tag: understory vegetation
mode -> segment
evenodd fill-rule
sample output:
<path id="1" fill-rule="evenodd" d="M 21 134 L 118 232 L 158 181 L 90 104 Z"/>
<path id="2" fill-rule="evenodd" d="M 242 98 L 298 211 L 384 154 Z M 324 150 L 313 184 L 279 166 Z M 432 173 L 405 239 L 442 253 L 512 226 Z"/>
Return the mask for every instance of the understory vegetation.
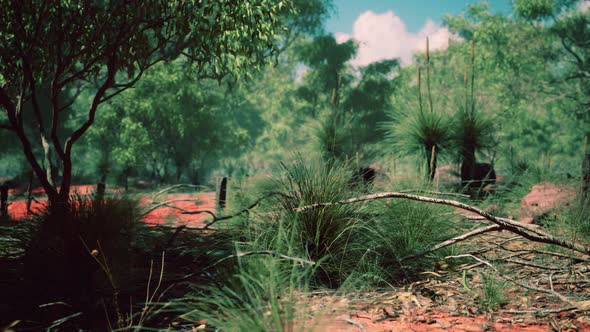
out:
<path id="1" fill-rule="evenodd" d="M 386 321 L 446 325 L 426 316 L 439 314 L 513 321 L 501 315 L 523 315 L 531 325 L 582 329 L 590 327 L 582 318 L 590 312 L 590 67 L 590 13 L 586 1 L 513 0 L 512 14 L 495 13 L 487 2 L 468 5 L 462 14 L 444 16 L 443 24 L 453 35 L 446 48 L 433 49 L 428 38 L 409 64 L 393 58 L 357 66 L 358 41 L 342 41 L 323 30 L 324 22 L 335 11 L 330 0 L 214 2 L 55 2 L 0 2 L 0 21 L 11 23 L 0 27 L 0 184 L 2 191 L 0 225 L 0 331 L 54 331 L 300 331 L 329 330 L 335 319 L 365 329 L 350 313 L 366 313 L 372 323 Z M 81 184 L 97 189 L 77 192 Z"/>

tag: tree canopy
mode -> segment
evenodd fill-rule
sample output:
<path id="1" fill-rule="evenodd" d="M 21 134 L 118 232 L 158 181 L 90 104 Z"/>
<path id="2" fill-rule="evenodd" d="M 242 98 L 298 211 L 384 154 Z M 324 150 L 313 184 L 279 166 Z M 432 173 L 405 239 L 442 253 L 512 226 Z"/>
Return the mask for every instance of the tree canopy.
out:
<path id="1" fill-rule="evenodd" d="M 240 78 L 266 63 L 268 59 L 275 57 L 287 41 L 286 33 L 311 32 L 328 12 L 324 1 L 280 1 L 264 0 L 232 2 L 228 1 L 72 1 L 49 1 L 1 1 L 0 21 L 4 22 L 0 28 L 0 102 L 4 111 L 0 128 L 14 132 L 20 141 L 25 155 L 51 200 L 68 200 L 72 171 L 72 147 L 87 131 L 94 122 L 99 105 L 128 89 L 138 82 L 149 68 L 160 62 L 167 62 L 183 55 L 187 60 L 187 68 L 195 78 Z M 65 139 L 59 129 L 66 118 L 79 91 L 85 89 L 93 90 L 91 102 L 81 117 L 78 113 L 74 118 L 84 118 L 72 126 Z M 61 163 L 63 178 L 59 187 L 53 180 L 48 155 L 53 152 Z M 29 123 L 25 114 L 29 108 L 32 115 L 35 131 L 26 129 Z M 43 163 L 36 152 L 35 146 L 41 146 L 45 156 Z M 310 15 L 305 19 L 294 19 L 300 10 Z M 39 103 L 42 95 L 46 95 L 49 101 L 47 105 Z"/>

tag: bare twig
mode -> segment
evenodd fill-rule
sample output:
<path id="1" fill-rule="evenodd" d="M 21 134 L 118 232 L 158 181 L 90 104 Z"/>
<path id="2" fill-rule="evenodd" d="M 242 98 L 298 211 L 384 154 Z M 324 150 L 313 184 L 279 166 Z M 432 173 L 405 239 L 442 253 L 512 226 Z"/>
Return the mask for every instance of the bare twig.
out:
<path id="1" fill-rule="evenodd" d="M 581 257 L 572 256 L 555 252 L 540 250 L 535 249 L 525 250 L 519 249 L 521 250 L 515 250 L 508 248 L 504 246 L 500 246 L 501 249 L 512 252 L 524 252 L 532 254 L 539 254 L 557 257 L 560 258 L 569 259 L 577 263 L 578 262 L 589 262 L 590 260 L 585 258 Z"/>
<path id="2" fill-rule="evenodd" d="M 167 207 L 182 210 L 184 209 L 169 205 L 172 203 L 179 202 L 194 202 L 197 200 L 193 199 L 173 199 L 175 200 L 171 200 L 156 204 L 140 214 L 138 218 L 140 219 L 151 212 L 159 208 L 163 207 Z"/>
<path id="3" fill-rule="evenodd" d="M 208 187 L 200 185 L 184 184 L 178 184 L 164 189 L 158 192 L 152 196 L 152 201 L 155 201 L 156 197 L 157 197 L 161 195 L 166 192 L 176 189 L 181 188 L 185 188 L 204 189 L 208 189 Z"/>
<path id="4" fill-rule="evenodd" d="M 292 261 L 313 266 L 317 263 L 316 262 L 296 257 L 293 257 L 281 254 L 274 251 L 266 250 L 258 250 L 260 251 L 241 252 L 239 251 L 235 254 L 227 256 L 217 261 L 208 267 L 209 268 L 217 265 L 224 261 L 229 259 L 242 257 L 258 255 L 268 255 L 281 258 Z"/>
<path id="5" fill-rule="evenodd" d="M 470 238 L 475 236 L 489 232 L 501 230 L 503 227 L 496 225 L 491 225 L 476 229 L 472 231 L 453 238 L 443 242 L 436 245 L 431 248 L 416 254 L 404 257 L 399 260 L 402 261 L 409 259 L 413 259 L 427 254 L 450 245 L 452 245 Z"/>
<path id="6" fill-rule="evenodd" d="M 462 254 L 458 255 L 454 255 L 446 256 L 445 259 L 454 258 L 468 258 L 466 257 L 472 258 L 479 262 L 479 263 L 484 264 L 497 271 L 497 269 L 490 263 L 486 261 L 471 254 Z"/>
<path id="7" fill-rule="evenodd" d="M 564 270 L 564 267 L 556 267 L 545 265 L 541 265 L 525 261 L 517 260 L 511 258 L 504 260 L 507 262 L 519 265 L 531 267 L 545 270 L 560 271 Z"/>
<path id="8" fill-rule="evenodd" d="M 361 331 L 362 332 L 367 332 L 367 330 L 362 323 L 356 321 L 351 319 L 348 315 L 344 315 L 346 316 L 340 316 L 336 319 L 339 319 L 344 321 L 360 329 Z"/>
<path id="9" fill-rule="evenodd" d="M 399 192 L 402 193 L 421 193 L 440 196 L 449 196 L 454 197 L 465 198 L 469 199 L 471 197 L 468 195 L 457 193 L 443 192 L 426 190 L 420 189 L 409 189 L 407 190 L 403 190 Z"/>
<path id="10" fill-rule="evenodd" d="M 501 310 L 502 313 L 519 314 L 554 314 L 571 311 L 578 311 L 579 309 L 575 306 L 569 306 L 564 308 L 556 309 L 544 309 L 522 310 L 516 310 L 512 309 L 508 310 Z"/>
<path id="11" fill-rule="evenodd" d="M 515 280 L 505 275 L 499 274 L 500 277 L 514 284 L 527 289 L 540 292 L 543 293 L 552 295 L 558 298 L 564 302 L 576 307 L 577 309 L 581 309 L 574 301 L 559 293 L 555 291 L 545 289 L 525 284 Z"/>
<path id="12" fill-rule="evenodd" d="M 219 221 L 226 220 L 233 218 L 248 212 L 252 209 L 259 205 L 263 200 L 273 196 L 277 196 L 277 195 L 290 198 L 291 196 L 285 194 L 280 192 L 271 192 L 263 196 L 247 207 L 233 214 L 224 216 L 219 216 L 219 217 L 212 213 L 207 211 L 212 215 L 214 219 L 203 227 L 203 229 L 207 229 L 215 223 Z M 201 211 L 183 212 L 183 214 L 190 214 L 201 213 L 206 212 L 202 209 Z"/>

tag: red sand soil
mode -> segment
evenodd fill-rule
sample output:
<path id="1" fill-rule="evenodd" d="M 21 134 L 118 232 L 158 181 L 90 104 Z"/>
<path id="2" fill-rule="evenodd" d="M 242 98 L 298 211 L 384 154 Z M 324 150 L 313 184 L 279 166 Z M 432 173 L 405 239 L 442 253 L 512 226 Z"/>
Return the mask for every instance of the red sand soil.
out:
<path id="1" fill-rule="evenodd" d="M 576 198 L 576 188 L 572 186 L 568 186 L 563 184 L 557 183 L 543 182 L 532 186 L 532 187 L 527 195 L 521 201 L 520 215 L 519 222 L 528 223 L 538 222 L 542 217 L 558 207 L 567 206 Z"/>
<path id="2" fill-rule="evenodd" d="M 372 298 L 370 293 L 362 293 L 370 295 L 357 300 L 327 295 L 314 296 L 306 301 L 310 304 L 311 315 L 317 318 L 313 321 L 308 321 L 315 331 L 329 332 L 396 331 L 510 331 L 536 332 L 545 331 L 590 331 L 590 317 L 586 317 L 582 314 L 573 315 L 567 312 L 542 316 L 537 316 L 532 312 L 519 314 L 508 312 L 508 310 L 529 310 L 525 304 L 519 304 L 515 293 L 513 299 L 503 310 L 497 310 L 493 312 L 483 312 L 464 300 L 457 291 L 450 289 L 441 292 L 449 295 L 444 300 L 434 302 L 430 299 L 415 292 L 400 291 L 383 293 L 379 298 Z M 546 303 L 547 309 L 560 309 L 560 303 Z M 439 284 L 441 289 L 448 288 L 442 284 Z"/>
<path id="3" fill-rule="evenodd" d="M 215 193 L 197 193 L 195 194 L 171 194 L 158 197 L 158 201 L 152 203 L 151 197 L 142 197 L 139 202 L 140 206 L 146 210 L 150 207 L 165 202 L 169 202 L 170 207 L 166 206 L 162 206 L 146 214 L 141 220 L 146 223 L 151 225 L 164 224 L 177 226 L 184 225 L 191 227 L 199 227 L 204 225 L 207 221 L 212 220 L 211 215 L 206 213 L 194 214 L 182 214 L 183 211 L 207 210 L 216 213 Z M 9 216 L 14 220 L 24 220 L 27 216 L 27 203 L 26 199 L 18 199 L 20 200 L 9 201 L 8 212 Z M 44 192 L 42 188 L 35 188 L 32 192 L 35 198 L 31 203 L 31 213 L 38 213 L 42 211 L 45 206 L 47 200 L 43 198 Z M 97 188 L 93 185 L 76 185 L 71 188 L 72 194 L 84 196 L 91 195 Z M 120 193 L 121 189 L 110 189 L 109 192 L 114 193 Z M 20 194 L 12 191 L 11 195 Z"/>
<path id="4" fill-rule="evenodd" d="M 206 210 L 212 213 L 216 213 L 215 193 L 201 193 L 197 194 L 172 194 L 158 197 L 158 202 L 151 203 L 151 197 L 144 197 L 140 199 L 140 206 L 154 206 L 166 202 L 171 202 L 169 205 L 174 207 L 163 206 L 156 209 L 145 215 L 142 219 L 143 222 L 150 224 L 167 224 L 176 226 L 183 225 L 191 227 L 198 227 L 202 226 L 208 221 L 212 220 L 212 216 L 208 213 L 190 214 L 183 214 L 183 211 L 201 211 Z"/>

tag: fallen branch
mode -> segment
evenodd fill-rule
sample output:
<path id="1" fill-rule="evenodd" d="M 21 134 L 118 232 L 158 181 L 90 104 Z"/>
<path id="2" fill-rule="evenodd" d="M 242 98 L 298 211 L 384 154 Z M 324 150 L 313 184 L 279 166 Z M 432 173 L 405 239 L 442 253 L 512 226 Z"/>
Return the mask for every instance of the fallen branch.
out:
<path id="1" fill-rule="evenodd" d="M 273 196 L 279 195 L 280 196 L 291 198 L 291 196 L 285 194 L 280 192 L 272 192 L 263 196 L 247 207 L 237 212 L 230 215 L 222 216 L 218 216 L 213 213 L 209 211 L 204 210 L 188 211 L 182 212 L 182 214 L 188 214 L 209 213 L 213 218 L 213 220 L 205 225 L 202 229 L 207 229 L 211 226 L 217 222 L 230 219 L 238 216 L 248 212 L 252 209 L 259 205 L 263 200 Z"/>
<path id="2" fill-rule="evenodd" d="M 540 269 L 545 270 L 559 271 L 563 271 L 566 267 L 556 267 L 544 265 L 541 265 L 533 263 L 526 261 L 517 260 L 510 258 L 509 259 L 505 259 L 506 262 L 524 266 L 526 266 Z"/>
<path id="3" fill-rule="evenodd" d="M 465 198 L 469 199 L 471 197 L 469 195 L 456 193 L 442 192 L 434 191 L 419 189 L 410 189 L 408 190 L 403 190 L 399 192 L 402 193 L 423 193 L 432 195 L 456 197 Z"/>
<path id="4" fill-rule="evenodd" d="M 557 245 L 590 256 L 590 247 L 585 247 L 576 243 L 557 238 L 530 225 L 522 223 L 505 218 L 500 218 L 492 215 L 478 208 L 457 201 L 434 198 L 396 192 L 384 192 L 356 197 L 334 202 L 318 203 L 300 207 L 295 210 L 301 212 L 336 205 L 341 205 L 386 198 L 399 198 L 432 203 L 452 206 L 476 213 L 506 230 L 510 231 L 532 241 L 543 243 Z"/>
<path id="5" fill-rule="evenodd" d="M 490 225 L 483 227 L 479 228 L 472 231 L 459 236 L 453 238 L 438 244 L 431 248 L 423 251 L 419 253 L 407 256 L 400 259 L 402 261 L 419 257 L 435 251 L 444 247 L 455 244 L 475 236 L 489 232 L 501 230 L 503 227 L 496 225 Z"/>
<path id="6" fill-rule="evenodd" d="M 239 251 L 235 254 L 227 256 L 217 261 L 205 269 L 206 270 L 221 263 L 222 262 L 229 259 L 249 256 L 260 255 L 269 255 L 275 257 L 277 257 L 307 265 L 314 266 L 316 262 L 296 257 L 287 256 L 287 255 L 280 254 L 276 252 L 268 250 L 258 250 L 260 251 L 242 252 Z"/>
<path id="7" fill-rule="evenodd" d="M 200 185 L 184 184 L 178 184 L 164 189 L 158 192 L 152 196 L 152 201 L 155 201 L 155 198 L 164 193 L 175 189 L 181 188 L 185 188 L 204 189 L 208 189 L 208 187 Z"/>
<path id="8" fill-rule="evenodd" d="M 139 219 L 140 219 L 151 212 L 159 208 L 164 207 L 168 207 L 177 209 L 181 209 L 179 208 L 174 206 L 170 206 L 169 204 L 177 202 L 194 202 L 197 200 L 193 199 L 174 199 L 176 200 L 171 200 L 156 204 L 140 214 L 138 218 Z"/>

